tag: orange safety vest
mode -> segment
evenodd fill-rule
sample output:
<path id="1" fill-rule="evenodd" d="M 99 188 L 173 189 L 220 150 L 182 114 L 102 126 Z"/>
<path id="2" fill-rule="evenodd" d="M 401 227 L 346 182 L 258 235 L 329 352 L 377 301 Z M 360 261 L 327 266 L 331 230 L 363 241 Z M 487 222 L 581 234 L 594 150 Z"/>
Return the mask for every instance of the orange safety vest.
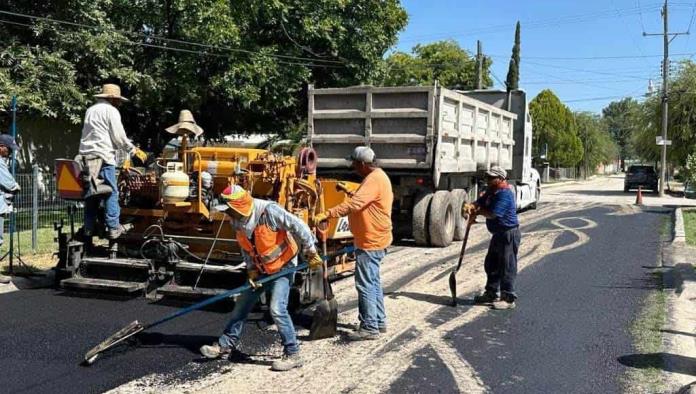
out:
<path id="1" fill-rule="evenodd" d="M 253 232 L 252 240 L 249 240 L 243 230 L 236 230 L 236 239 L 243 250 L 251 257 L 254 264 L 260 273 L 267 274 L 272 274 L 277 272 L 298 253 L 298 247 L 292 236 L 288 236 L 286 230 L 274 231 L 268 226 L 264 224 L 258 224 Z"/>

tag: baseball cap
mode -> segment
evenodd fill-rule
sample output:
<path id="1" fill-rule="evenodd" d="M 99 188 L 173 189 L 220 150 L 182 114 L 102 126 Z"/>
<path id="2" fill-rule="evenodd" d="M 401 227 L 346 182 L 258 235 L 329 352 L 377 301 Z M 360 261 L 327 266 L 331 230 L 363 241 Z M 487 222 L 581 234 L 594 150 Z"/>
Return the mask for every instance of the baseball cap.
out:
<path id="1" fill-rule="evenodd" d="M 231 186 L 228 186 L 222 193 L 220 197 L 225 203 L 214 206 L 214 209 L 218 211 L 226 211 L 229 207 L 244 217 L 247 217 L 251 215 L 253 208 L 253 197 L 244 189 L 238 185 Z"/>
<path id="2" fill-rule="evenodd" d="M 498 166 L 494 166 L 485 172 L 486 177 L 507 179 L 507 171 L 502 168 Z"/>
<path id="3" fill-rule="evenodd" d="M 0 134 L 0 145 L 3 145 L 14 151 L 18 150 L 19 148 L 12 137 L 8 134 Z"/>
<path id="4" fill-rule="evenodd" d="M 357 161 L 365 163 L 373 163 L 375 158 L 375 153 L 371 148 L 364 146 L 359 146 L 355 148 L 350 156 L 346 158 L 346 160 L 353 161 Z"/>

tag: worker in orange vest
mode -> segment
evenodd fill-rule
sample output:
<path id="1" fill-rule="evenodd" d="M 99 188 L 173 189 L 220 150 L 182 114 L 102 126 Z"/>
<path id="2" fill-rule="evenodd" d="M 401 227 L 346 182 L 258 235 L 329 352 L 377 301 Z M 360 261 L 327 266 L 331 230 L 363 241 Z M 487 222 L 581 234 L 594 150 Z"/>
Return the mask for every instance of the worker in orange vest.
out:
<path id="1" fill-rule="evenodd" d="M 278 272 L 287 266 L 296 266 L 298 253 L 300 249 L 295 239 L 299 241 L 311 269 L 316 269 L 323 264 L 315 246 L 315 239 L 310 229 L 302 220 L 291 214 L 274 202 L 254 198 L 242 187 L 235 185 L 225 189 L 221 196 L 225 203 L 215 208 L 219 211 L 223 211 L 231 218 L 230 222 L 246 263 L 249 281 L 254 289 L 241 294 L 236 303 L 230 320 L 218 341 L 210 345 L 201 346 L 201 355 L 211 359 L 225 357 L 232 359 L 245 356 L 239 350 L 240 337 L 245 320 L 256 304 L 263 291 L 255 282 L 261 275 L 270 275 Z M 289 273 L 267 284 L 267 289 L 270 294 L 270 313 L 278 329 L 284 349 L 283 357 L 272 364 L 272 370 L 285 371 L 302 366 L 303 362 L 299 353 L 299 347 L 294 326 L 287 309 L 289 292 L 294 280 L 294 273 Z"/>

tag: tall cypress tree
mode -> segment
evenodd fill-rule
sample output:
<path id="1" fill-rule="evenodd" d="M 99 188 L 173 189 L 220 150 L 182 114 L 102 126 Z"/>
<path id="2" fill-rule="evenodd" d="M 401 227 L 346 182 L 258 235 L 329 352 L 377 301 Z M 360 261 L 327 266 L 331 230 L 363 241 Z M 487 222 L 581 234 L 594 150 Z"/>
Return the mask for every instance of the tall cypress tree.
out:
<path id="1" fill-rule="evenodd" d="M 515 90 L 519 88 L 519 78 L 520 56 L 520 22 L 518 21 L 516 25 L 515 39 L 508 71 L 506 82 L 507 89 L 508 91 Z"/>

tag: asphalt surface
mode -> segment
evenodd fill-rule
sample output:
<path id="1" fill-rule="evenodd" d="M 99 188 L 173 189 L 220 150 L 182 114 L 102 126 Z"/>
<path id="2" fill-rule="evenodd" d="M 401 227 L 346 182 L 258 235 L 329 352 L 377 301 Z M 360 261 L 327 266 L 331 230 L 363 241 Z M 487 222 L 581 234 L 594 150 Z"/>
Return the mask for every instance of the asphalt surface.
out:
<path id="1" fill-rule="evenodd" d="M 175 307 L 149 303 L 143 299 L 117 300 L 74 297 L 49 289 L 21 291 L 0 295 L 0 392 L 15 393 L 88 393 L 101 392 L 147 374 L 172 371 L 191 362 L 201 362 L 201 371 L 219 368 L 219 361 L 207 362 L 199 359 L 198 348 L 202 345 L 214 341 L 225 323 L 227 315 L 221 311 L 194 312 L 184 318 L 177 319 L 141 335 L 139 344 L 130 343 L 104 355 L 91 368 L 78 365 L 87 351 L 120 328 L 137 319 L 148 323 L 175 311 Z M 247 331 L 257 329 L 253 324 L 247 324 Z M 245 337 L 253 339 L 253 334 Z"/>
<path id="2" fill-rule="evenodd" d="M 590 237 L 588 242 L 575 248 L 549 255 L 520 273 L 516 282 L 519 298 L 516 309 L 511 311 L 492 311 L 448 334 L 447 340 L 471 366 L 485 386 L 493 393 L 531 393 L 548 392 L 581 393 L 620 392 L 627 367 L 618 362 L 619 357 L 634 354 L 629 329 L 647 294 L 657 287 L 651 268 L 655 266 L 657 259 L 660 222 L 668 214 L 656 211 L 621 216 L 609 215 L 615 210 L 603 207 L 596 207 L 588 210 L 563 212 L 555 217 L 583 216 L 597 223 L 597 227 L 581 230 Z M 453 377 L 438 356 L 427 347 L 408 369 L 390 388 L 390 392 L 453 392 Z M 578 241 L 578 235 L 565 231 L 555 239 L 553 249 Z M 572 227 L 581 227 L 586 223 L 579 220 L 567 220 L 562 224 Z M 445 315 L 453 312 L 443 309 L 430 321 L 447 320 Z M 553 225 L 547 222 L 530 231 L 552 229 Z M 468 308 L 481 306 L 459 306 L 463 314 Z"/>

